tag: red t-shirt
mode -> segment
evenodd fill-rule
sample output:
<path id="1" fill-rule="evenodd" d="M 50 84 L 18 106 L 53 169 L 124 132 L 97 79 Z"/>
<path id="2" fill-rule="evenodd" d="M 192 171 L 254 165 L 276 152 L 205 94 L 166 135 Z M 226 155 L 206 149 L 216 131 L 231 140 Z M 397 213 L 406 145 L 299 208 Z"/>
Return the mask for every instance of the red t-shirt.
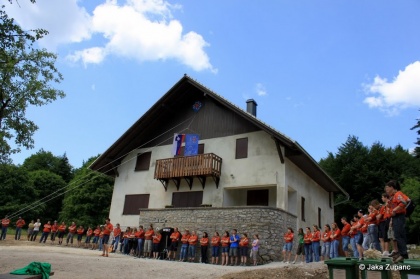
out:
<path id="1" fill-rule="evenodd" d="M 58 228 L 59 231 L 61 232 L 65 232 L 66 228 L 66 225 L 60 225 Z"/>
<path id="2" fill-rule="evenodd" d="M 50 233 L 51 229 L 51 225 L 49 224 L 45 224 L 44 227 L 43 232 L 48 233 Z"/>
<path id="3" fill-rule="evenodd" d="M 293 242 L 294 236 L 294 234 L 292 233 L 287 233 L 284 235 L 284 239 L 286 243 L 288 243 Z"/>
<path id="4" fill-rule="evenodd" d="M 212 247 L 213 246 L 220 246 L 220 244 L 221 238 L 218 236 L 213 236 L 211 240 Z"/>
<path id="5" fill-rule="evenodd" d="M 91 236 L 93 233 L 92 229 L 88 229 L 86 234 L 87 236 Z"/>
<path id="6" fill-rule="evenodd" d="M 341 235 L 344 236 L 348 236 L 351 228 L 351 225 L 348 223 L 346 223 L 342 229 L 341 231 Z"/>
<path id="7" fill-rule="evenodd" d="M 310 232 L 309 232 L 305 234 L 304 237 L 304 243 L 306 244 L 310 244 L 311 242 L 312 237 L 312 233 Z"/>
<path id="8" fill-rule="evenodd" d="M 314 242 L 319 242 L 321 237 L 321 233 L 318 229 L 318 231 L 314 231 L 312 234 L 312 238 L 311 241 Z"/>
<path id="9" fill-rule="evenodd" d="M 179 232 L 177 231 L 178 232 L 173 232 L 170 236 L 171 241 L 174 242 L 178 242 L 181 236 Z"/>
<path id="10" fill-rule="evenodd" d="M 190 236 L 189 234 L 184 234 L 183 236 L 182 234 L 181 242 L 184 244 L 188 244 L 188 240 Z"/>
<path id="11" fill-rule="evenodd" d="M 84 233 L 84 229 L 83 228 L 79 228 L 78 230 L 77 228 L 77 233 L 78 235 L 82 235 Z"/>
<path id="12" fill-rule="evenodd" d="M 76 233 L 77 227 L 76 225 L 71 225 L 69 228 L 69 232 L 73 234 Z"/>
<path id="13" fill-rule="evenodd" d="M 51 231 L 54 233 L 58 231 L 58 225 L 54 224 L 51 226 Z"/>
<path id="14" fill-rule="evenodd" d="M 104 235 L 110 235 L 110 234 L 113 230 L 113 225 L 110 223 L 109 223 L 105 225 L 103 232 Z"/>
<path id="15" fill-rule="evenodd" d="M 230 238 L 228 237 L 223 236 L 221 239 L 222 248 L 223 247 L 227 247 L 229 246 L 229 242 Z"/>
<path id="16" fill-rule="evenodd" d="M 331 232 L 330 230 L 328 231 L 324 231 L 322 238 L 322 241 L 325 242 L 331 242 L 330 235 L 331 237 Z"/>
<path id="17" fill-rule="evenodd" d="M 200 245 L 203 246 L 208 246 L 209 240 L 209 238 L 208 237 L 204 237 L 200 239 Z"/>
<path id="18" fill-rule="evenodd" d="M 22 228 L 25 224 L 25 221 L 23 219 L 19 219 L 16 223 L 16 227 L 18 228 Z"/>
<path id="19" fill-rule="evenodd" d="M 154 230 L 149 230 L 145 232 L 144 237 L 145 235 L 145 240 L 152 240 L 152 236 L 154 235 Z"/>
<path id="20" fill-rule="evenodd" d="M 99 236 L 101 232 L 101 230 L 97 228 L 98 229 L 95 229 L 93 233 L 94 233 L 95 236 Z"/>
<path id="21" fill-rule="evenodd" d="M 163 235 L 158 234 L 160 235 L 155 235 L 153 238 L 153 243 L 155 244 L 159 244 L 161 240 L 162 236 Z"/>
<path id="22" fill-rule="evenodd" d="M 239 246 L 242 247 L 247 247 L 249 244 L 249 239 L 246 237 L 244 237 L 240 239 Z"/>
<path id="23" fill-rule="evenodd" d="M 197 244 L 198 240 L 198 236 L 196 235 L 191 235 L 188 240 L 189 245 L 194 246 Z"/>
<path id="24" fill-rule="evenodd" d="M 3 218 L 1 222 L 3 227 L 8 227 L 9 223 L 10 225 L 10 220 L 5 218 L 4 220 Z"/>
<path id="25" fill-rule="evenodd" d="M 332 240 L 339 240 L 341 236 L 341 232 L 340 229 L 337 228 L 334 232 L 333 230 L 330 237 L 331 239 Z"/>

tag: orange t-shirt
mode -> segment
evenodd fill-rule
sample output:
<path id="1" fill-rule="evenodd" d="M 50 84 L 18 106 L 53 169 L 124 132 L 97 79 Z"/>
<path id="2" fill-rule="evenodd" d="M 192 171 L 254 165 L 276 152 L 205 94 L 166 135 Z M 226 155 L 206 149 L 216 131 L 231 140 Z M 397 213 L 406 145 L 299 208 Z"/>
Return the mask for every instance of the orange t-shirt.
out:
<path id="1" fill-rule="evenodd" d="M 121 233 L 121 229 L 117 227 L 115 229 L 114 227 L 113 233 L 114 237 L 119 236 Z"/>
<path id="2" fill-rule="evenodd" d="M 400 191 L 398 191 L 390 198 L 391 202 L 391 208 L 393 209 L 399 206 L 400 208 L 399 210 L 394 213 L 396 214 L 405 214 L 406 212 L 406 206 L 408 199 L 408 197 Z"/>
<path id="3" fill-rule="evenodd" d="M 247 247 L 249 244 L 249 239 L 246 237 L 244 237 L 240 239 L 239 244 L 240 247 Z"/>
<path id="4" fill-rule="evenodd" d="M 171 241 L 174 242 L 178 242 L 181 236 L 179 232 L 177 231 L 178 232 L 173 232 L 170 236 Z"/>
<path id="5" fill-rule="evenodd" d="M 359 229 L 362 233 L 367 233 L 367 224 L 364 217 L 363 217 L 359 219 L 359 224 L 361 225 Z"/>
<path id="6" fill-rule="evenodd" d="M 310 244 L 311 242 L 312 237 L 312 233 L 310 232 L 309 232 L 305 234 L 304 237 L 304 243 L 306 244 Z"/>
<path id="7" fill-rule="evenodd" d="M 204 237 L 200 239 L 200 245 L 203 246 L 208 246 L 209 240 L 209 238 L 208 237 Z"/>
<path id="8" fill-rule="evenodd" d="M 69 227 L 69 232 L 73 234 L 76 233 L 77 227 L 76 225 L 73 225 Z"/>
<path id="9" fill-rule="evenodd" d="M 184 244 L 188 244 L 188 240 L 190 237 L 190 235 L 188 234 L 184 234 L 183 236 L 182 234 L 181 242 Z"/>
<path id="10" fill-rule="evenodd" d="M 321 233 L 318 229 L 318 231 L 314 231 L 312 234 L 312 236 L 311 241 L 314 242 L 319 242 L 321 237 Z"/>
<path id="11" fill-rule="evenodd" d="M 188 240 L 189 245 L 192 245 L 193 246 L 197 244 L 198 240 L 198 236 L 196 235 L 191 235 Z"/>
<path id="12" fill-rule="evenodd" d="M 331 239 L 332 240 L 339 240 L 341 236 L 341 232 L 340 229 L 337 228 L 334 232 L 333 230 L 330 237 Z"/>
<path id="13" fill-rule="evenodd" d="M 25 221 L 23 219 L 19 219 L 16 223 L 16 227 L 18 228 L 22 228 L 25 224 Z"/>
<path id="14" fill-rule="evenodd" d="M 230 237 L 224 236 L 221 238 L 221 241 L 222 247 L 228 247 L 229 245 L 229 243 Z"/>
<path id="15" fill-rule="evenodd" d="M 87 236 L 91 236 L 93 233 L 92 229 L 88 229 L 86 234 Z"/>
<path id="16" fill-rule="evenodd" d="M 139 230 L 138 233 L 138 237 L 136 238 L 143 239 L 145 238 L 145 231 L 143 230 Z"/>
<path id="17" fill-rule="evenodd" d="M 145 240 L 152 240 L 152 236 L 154 235 L 154 230 L 148 230 L 147 232 L 146 230 L 144 237 L 145 235 Z"/>
<path id="18" fill-rule="evenodd" d="M 10 220 L 8 219 L 2 219 L 2 221 L 1 222 L 3 227 L 8 227 L 9 223 L 10 225 Z"/>
<path id="19" fill-rule="evenodd" d="M 66 225 L 60 225 L 58 228 L 59 231 L 61 232 L 65 232 L 66 228 Z"/>
<path id="20" fill-rule="evenodd" d="M 213 236 L 211 240 L 212 247 L 213 246 L 220 246 L 220 244 L 221 238 L 218 236 Z"/>
<path id="21" fill-rule="evenodd" d="M 284 235 L 284 239 L 286 243 L 288 243 L 293 242 L 294 236 L 294 234 L 292 233 L 287 233 Z"/>
<path id="22" fill-rule="evenodd" d="M 324 231 L 322 238 L 322 240 L 324 243 L 327 242 L 331 242 L 330 235 L 331 237 L 331 232 L 330 230 L 328 231 Z"/>
<path id="23" fill-rule="evenodd" d="M 101 232 L 101 230 L 97 228 L 98 229 L 95 229 L 93 233 L 94 233 L 95 236 L 99 236 Z"/>
<path id="24" fill-rule="evenodd" d="M 368 225 L 375 224 L 379 223 L 378 222 L 377 217 L 376 219 L 376 214 L 377 216 L 378 212 L 377 210 L 373 210 L 368 216 L 368 222 L 367 220 Z"/>
<path id="25" fill-rule="evenodd" d="M 113 230 L 113 225 L 110 223 L 109 223 L 105 225 L 103 232 L 104 235 L 110 235 L 110 234 Z"/>
<path id="26" fill-rule="evenodd" d="M 341 231 L 341 235 L 344 236 L 348 236 L 351 228 L 351 225 L 348 223 L 346 223 L 342 229 Z"/>
<path id="27" fill-rule="evenodd" d="M 53 233 L 57 232 L 58 228 L 58 225 L 55 224 L 51 226 L 51 230 Z"/>
<path id="28" fill-rule="evenodd" d="M 51 229 L 51 225 L 49 224 L 45 224 L 44 227 L 43 232 L 50 233 Z"/>
<path id="29" fill-rule="evenodd" d="M 84 229 L 82 228 L 78 229 L 77 230 L 77 234 L 82 235 L 84 233 Z"/>
<path id="30" fill-rule="evenodd" d="M 158 234 L 160 235 L 155 235 L 153 238 L 153 243 L 155 244 L 159 244 L 161 240 L 162 236 L 163 235 Z"/>

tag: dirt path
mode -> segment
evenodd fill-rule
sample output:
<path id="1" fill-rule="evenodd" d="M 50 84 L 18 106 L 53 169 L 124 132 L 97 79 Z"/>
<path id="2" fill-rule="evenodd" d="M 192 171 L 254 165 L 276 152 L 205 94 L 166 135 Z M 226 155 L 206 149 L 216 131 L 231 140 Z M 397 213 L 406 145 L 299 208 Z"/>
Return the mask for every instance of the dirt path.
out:
<path id="1" fill-rule="evenodd" d="M 112 254 L 107 258 L 100 256 L 101 252 L 77 248 L 63 247 L 24 241 L 5 240 L 0 242 L 0 273 L 6 273 L 25 266 L 33 261 L 50 262 L 55 275 L 51 278 L 58 279 L 79 278 L 77 279 L 112 278 L 161 278 L 182 279 L 193 278 L 208 279 L 221 278 L 239 278 L 244 279 L 253 278 L 328 278 L 326 266 L 322 263 L 301 264 L 297 265 L 278 263 L 273 263 L 262 266 L 252 267 L 226 267 L 195 263 L 184 263 L 145 259 L 137 259 L 119 254 Z"/>

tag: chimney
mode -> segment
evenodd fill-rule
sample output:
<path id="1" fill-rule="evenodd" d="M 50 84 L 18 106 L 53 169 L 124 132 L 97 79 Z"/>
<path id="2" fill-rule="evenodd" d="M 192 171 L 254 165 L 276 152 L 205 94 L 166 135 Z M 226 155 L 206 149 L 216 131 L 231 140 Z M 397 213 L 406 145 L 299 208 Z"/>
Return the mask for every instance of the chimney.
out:
<path id="1" fill-rule="evenodd" d="M 255 100 L 251 99 L 249 99 L 245 102 L 247 103 L 247 112 L 251 114 L 255 117 L 256 117 L 257 108 L 257 104 Z"/>

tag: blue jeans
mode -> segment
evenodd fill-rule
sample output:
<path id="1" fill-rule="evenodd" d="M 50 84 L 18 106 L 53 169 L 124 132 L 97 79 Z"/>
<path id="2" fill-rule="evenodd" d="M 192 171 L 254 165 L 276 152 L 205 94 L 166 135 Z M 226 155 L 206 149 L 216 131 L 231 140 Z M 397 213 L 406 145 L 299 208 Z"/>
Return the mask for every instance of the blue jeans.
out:
<path id="1" fill-rule="evenodd" d="M 138 241 L 137 249 L 138 253 L 139 258 L 142 254 L 143 250 L 143 245 L 144 239 L 140 238 L 136 241 Z"/>
<path id="2" fill-rule="evenodd" d="M 218 257 L 219 255 L 219 246 L 212 246 L 212 257 Z"/>
<path id="3" fill-rule="evenodd" d="M 314 256 L 314 260 L 315 262 L 319 262 L 320 260 L 320 254 L 319 256 L 320 250 L 320 245 L 319 241 L 314 241 L 316 242 L 312 242 L 312 249 Z"/>
<path id="4" fill-rule="evenodd" d="M 373 248 L 379 251 L 382 251 L 382 249 L 379 242 L 378 230 L 378 226 L 374 224 L 368 226 L 368 231 L 369 237 L 371 241 L 372 245 L 373 243 Z"/>
<path id="5" fill-rule="evenodd" d="M 39 243 L 43 242 L 45 243 L 48 237 L 49 233 L 50 232 L 42 232 L 42 233 Z"/>
<path id="6" fill-rule="evenodd" d="M 321 255 L 324 257 L 329 257 L 330 255 L 330 250 L 331 242 L 327 241 L 329 242 L 324 242 L 323 246 L 322 247 Z"/>
<path id="7" fill-rule="evenodd" d="M 370 237 L 368 233 L 363 233 L 363 242 L 362 246 L 364 250 L 368 250 L 372 241 L 371 241 Z"/>
<path id="8" fill-rule="evenodd" d="M 398 250 L 401 256 L 405 257 L 408 256 L 406 242 L 407 242 L 406 237 L 405 222 L 406 222 L 404 214 L 398 214 L 400 215 L 393 216 L 392 219 L 392 228 L 394 232 L 394 237 L 397 242 Z"/>
<path id="9" fill-rule="evenodd" d="M 185 260 L 187 255 L 188 245 L 189 244 L 182 244 L 180 254 L 180 260 Z"/>
<path id="10" fill-rule="evenodd" d="M 331 244 L 332 246 L 330 250 L 330 257 L 331 259 L 334 258 L 338 257 L 339 241 L 340 240 L 333 240 Z"/>
<path id="11" fill-rule="evenodd" d="M 283 247 L 283 251 L 290 251 L 288 252 L 292 251 L 293 243 L 291 242 L 287 243 L 285 243 Z"/>
<path id="12" fill-rule="evenodd" d="M 124 244 L 124 254 L 128 255 L 130 251 L 129 250 L 129 239 L 127 238 L 125 238 L 123 244 L 124 242 L 123 246 Z"/>
<path id="13" fill-rule="evenodd" d="M 190 245 L 188 248 L 188 257 L 191 258 L 195 258 L 196 247 L 194 245 Z"/>
<path id="14" fill-rule="evenodd" d="M 348 236 L 343 236 L 342 239 L 342 247 L 343 251 L 348 251 L 348 246 L 350 242 L 350 237 Z"/>
<path id="15" fill-rule="evenodd" d="M 353 252 L 353 257 L 358 258 L 359 256 L 358 249 L 357 251 L 356 238 L 354 237 L 352 238 L 350 238 L 350 242 Z"/>
<path id="16" fill-rule="evenodd" d="M 2 227 L 2 232 L 0 238 L 0 240 L 5 240 L 7 232 L 7 227 Z"/>
<path id="17" fill-rule="evenodd" d="M 22 228 L 16 228 L 15 239 L 16 240 L 20 240 L 21 234 L 21 232 Z"/>
<path id="18" fill-rule="evenodd" d="M 112 246 L 113 244 L 113 248 L 112 251 L 115 252 L 117 250 L 120 239 L 120 236 L 116 236 L 113 241 Z"/>
<path id="19" fill-rule="evenodd" d="M 305 253 L 305 257 L 306 263 L 312 262 L 313 261 L 312 256 L 312 245 L 310 242 L 309 244 L 305 243 L 304 246 Z"/>

